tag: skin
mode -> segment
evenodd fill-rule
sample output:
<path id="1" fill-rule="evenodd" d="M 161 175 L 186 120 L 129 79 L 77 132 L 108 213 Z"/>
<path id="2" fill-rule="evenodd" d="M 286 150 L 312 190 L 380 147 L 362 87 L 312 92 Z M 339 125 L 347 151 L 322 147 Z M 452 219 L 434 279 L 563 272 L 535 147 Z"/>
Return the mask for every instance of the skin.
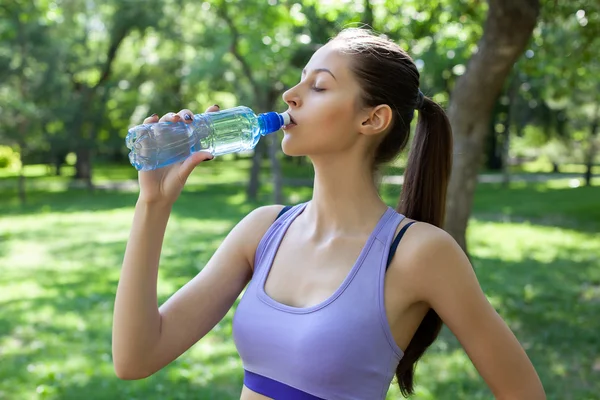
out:
<path id="1" fill-rule="evenodd" d="M 308 307 L 324 301 L 338 288 L 350 270 L 370 234 L 387 207 L 378 194 L 371 170 L 373 152 L 392 122 L 392 111 L 387 104 L 363 109 L 359 103 L 360 87 L 349 67 L 351 60 L 339 52 L 335 41 L 317 50 L 307 65 L 299 83 L 282 96 L 295 123 L 284 130 L 283 151 L 292 156 L 308 155 L 314 165 L 315 180 L 312 200 L 287 231 L 266 282 L 265 289 L 269 296 L 282 303 L 298 307 Z M 141 379 L 156 372 L 178 357 L 204 336 L 224 317 L 251 277 L 255 252 L 259 241 L 281 209 L 281 205 L 261 207 L 253 211 L 234 227 L 202 271 L 158 308 L 156 289 L 160 252 L 170 211 L 191 172 L 198 164 L 211 158 L 211 154 L 198 152 L 182 163 L 153 171 L 139 173 L 140 190 L 116 296 L 113 327 L 113 355 L 116 374 L 122 379 Z M 398 346 L 405 350 L 428 308 L 433 308 L 456 336 L 497 399 L 545 399 L 543 387 L 530 361 L 514 335 L 486 299 L 467 258 L 455 241 L 443 230 L 425 223 L 417 223 L 409 229 L 400 244 L 386 276 L 384 297 L 388 321 Z M 162 116 L 161 121 L 179 121 L 192 111 L 183 110 Z M 242 400 L 267 399 L 244 386 L 241 395 Z M 145 123 L 158 122 L 158 116 L 146 118 Z M 406 218 L 397 230 L 410 221 Z"/>

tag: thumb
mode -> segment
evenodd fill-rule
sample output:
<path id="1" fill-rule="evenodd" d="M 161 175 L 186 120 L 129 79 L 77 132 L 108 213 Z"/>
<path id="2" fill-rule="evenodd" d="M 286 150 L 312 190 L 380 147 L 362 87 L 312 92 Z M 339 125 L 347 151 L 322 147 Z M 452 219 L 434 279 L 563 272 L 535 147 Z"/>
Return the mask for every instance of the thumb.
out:
<path id="1" fill-rule="evenodd" d="M 204 161 L 212 160 L 214 157 L 211 153 L 204 151 L 201 151 L 194 153 L 183 162 L 179 169 L 179 175 L 182 182 L 185 182 L 191 173 L 197 165 Z"/>

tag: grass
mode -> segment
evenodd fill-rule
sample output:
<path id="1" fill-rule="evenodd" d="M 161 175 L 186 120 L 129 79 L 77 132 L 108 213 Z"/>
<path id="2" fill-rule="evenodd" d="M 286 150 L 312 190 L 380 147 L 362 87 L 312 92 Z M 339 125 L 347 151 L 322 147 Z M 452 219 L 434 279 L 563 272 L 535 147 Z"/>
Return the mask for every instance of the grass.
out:
<path id="1" fill-rule="evenodd" d="M 205 338 L 167 368 L 144 381 L 128 382 L 117 380 L 112 369 L 110 344 L 113 301 L 136 196 L 135 192 L 100 190 L 93 192 L 68 187 L 68 178 L 46 177 L 45 167 L 28 167 L 29 200 L 27 206 L 20 206 L 14 188 L 14 175 L 0 171 L 0 362 L 0 399 L 238 399 L 243 372 L 230 335 L 232 312 Z M 569 180 L 557 180 L 548 183 L 514 184 L 507 189 L 492 184 L 478 186 L 468 237 L 473 263 L 485 293 L 525 347 L 545 385 L 549 399 L 593 400 L 600 391 L 600 239 L 600 186 L 569 188 Z M 269 200 L 268 187 L 261 191 L 259 204 L 248 204 L 238 183 L 245 178 L 248 160 L 232 162 L 214 162 L 195 172 L 190 184 L 174 207 L 164 246 L 159 288 L 160 302 L 164 300 L 199 271 L 234 224 L 252 208 Z M 445 329 L 417 368 L 417 399 L 491 399 L 490 393 L 453 335 Z M 122 167 L 104 166 L 97 168 L 96 182 L 129 179 L 136 173 Z M 288 202 L 298 202 L 310 197 L 310 188 L 287 188 Z M 382 193 L 387 203 L 395 204 L 400 188 L 386 185 Z M 291 176 L 304 176 L 307 170 L 290 168 Z M 387 399 L 401 398 L 393 385 Z"/>

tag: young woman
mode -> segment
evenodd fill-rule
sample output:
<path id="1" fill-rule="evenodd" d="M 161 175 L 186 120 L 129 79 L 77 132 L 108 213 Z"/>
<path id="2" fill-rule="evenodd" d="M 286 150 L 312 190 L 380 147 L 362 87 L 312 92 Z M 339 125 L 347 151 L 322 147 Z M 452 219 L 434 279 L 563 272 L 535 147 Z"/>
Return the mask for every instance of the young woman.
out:
<path id="1" fill-rule="evenodd" d="M 545 399 L 545 394 L 535 370 L 518 341 L 484 296 L 468 259 L 452 238 L 442 228 L 446 188 L 451 167 L 452 133 L 443 109 L 420 92 L 418 71 L 410 57 L 394 43 L 363 30 L 349 28 L 314 53 L 297 84 L 283 95 L 293 122 L 284 128 L 283 151 L 290 156 L 308 156 L 314 165 L 315 179 L 312 200 L 289 209 L 279 205 L 260 207 L 245 217 L 229 234 L 202 271 L 158 309 L 157 304 L 157 273 L 162 243 L 170 211 L 193 168 L 213 156 L 199 151 L 180 164 L 139 174 L 140 190 L 114 307 L 113 352 L 115 371 L 121 379 L 142 379 L 160 370 L 202 338 L 222 319 L 245 287 L 245 292 L 233 318 L 233 335 L 245 369 L 241 399 L 383 399 L 395 374 L 403 393 L 412 394 L 415 363 L 439 333 L 442 321 L 453 331 L 497 399 Z M 381 200 L 374 177 L 380 165 L 394 159 L 405 148 L 415 109 L 419 116 L 397 212 Z M 188 121 L 191 110 L 164 115 L 159 121 Z M 159 122 L 156 114 L 143 122 Z"/>

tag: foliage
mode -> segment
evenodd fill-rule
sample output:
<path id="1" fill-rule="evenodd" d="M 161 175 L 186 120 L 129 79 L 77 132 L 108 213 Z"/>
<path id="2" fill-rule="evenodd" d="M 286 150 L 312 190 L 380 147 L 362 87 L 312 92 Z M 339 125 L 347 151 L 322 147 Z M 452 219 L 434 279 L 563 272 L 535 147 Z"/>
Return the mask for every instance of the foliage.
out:
<path id="1" fill-rule="evenodd" d="M 123 140 L 127 128 L 154 112 L 161 113 L 186 107 L 199 112 L 214 102 L 226 107 L 242 104 L 264 109 L 283 107 L 279 95 L 299 79 L 301 69 L 315 49 L 344 27 L 366 23 L 395 40 L 412 54 L 421 70 L 423 90 L 446 106 L 456 78 L 464 73 L 466 63 L 476 48 L 487 9 L 486 2 L 393 0 L 332 2 L 275 0 L 269 1 L 226 1 L 152 0 L 140 8 L 138 2 L 113 0 L 108 2 L 63 0 L 33 2 L 15 1 L 2 8 L 0 29 L 0 142 L 13 145 L 21 136 L 19 126 L 26 128 L 24 157 L 27 162 L 62 162 L 65 155 L 87 139 L 101 158 L 126 162 Z M 514 122 L 521 129 L 529 123 L 542 124 L 556 117 L 558 122 L 580 124 L 590 119 L 597 89 L 593 83 L 599 65 L 592 49 L 597 48 L 600 15 L 597 2 L 582 0 L 566 2 L 544 1 L 542 20 L 534 33 L 530 49 L 518 64 L 520 87 Z M 116 52 L 113 64 L 106 65 L 112 51 Z"/>
<path id="2" fill-rule="evenodd" d="M 517 66 L 520 99 L 514 105 L 516 117 L 514 121 L 519 131 L 530 122 L 544 129 L 546 140 L 557 137 L 564 140 L 581 143 L 586 141 L 589 135 L 589 126 L 597 116 L 597 105 L 600 101 L 598 95 L 600 87 L 596 78 L 600 73 L 600 64 L 596 58 L 597 49 L 600 45 L 600 3 L 582 0 L 566 2 L 558 2 L 549 0 L 544 3 L 541 20 L 536 28 L 529 48 Z"/>
<path id="3" fill-rule="evenodd" d="M 20 158 L 18 153 L 14 151 L 10 146 L 4 146 L 0 145 L 0 169 L 3 168 L 15 169 L 20 167 Z"/>

